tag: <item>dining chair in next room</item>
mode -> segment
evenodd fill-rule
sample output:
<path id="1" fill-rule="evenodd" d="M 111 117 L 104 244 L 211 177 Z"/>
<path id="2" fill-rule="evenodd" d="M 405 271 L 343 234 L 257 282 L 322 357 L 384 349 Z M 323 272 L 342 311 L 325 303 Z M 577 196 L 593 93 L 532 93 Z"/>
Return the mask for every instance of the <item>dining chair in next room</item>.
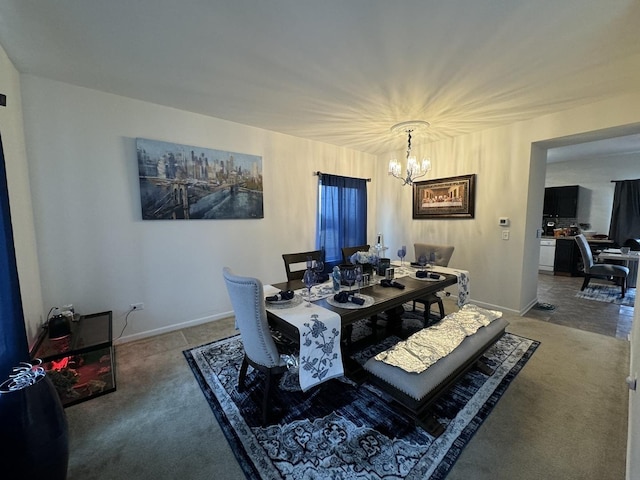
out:
<path id="1" fill-rule="evenodd" d="M 600 263 L 594 263 L 591 248 L 583 234 L 578 234 L 575 238 L 581 253 L 583 261 L 584 277 L 584 281 L 581 288 L 581 292 L 587 287 L 592 277 L 597 277 L 612 278 L 621 288 L 621 298 L 625 298 L 627 278 L 629 273 L 629 268 L 619 265 Z"/>

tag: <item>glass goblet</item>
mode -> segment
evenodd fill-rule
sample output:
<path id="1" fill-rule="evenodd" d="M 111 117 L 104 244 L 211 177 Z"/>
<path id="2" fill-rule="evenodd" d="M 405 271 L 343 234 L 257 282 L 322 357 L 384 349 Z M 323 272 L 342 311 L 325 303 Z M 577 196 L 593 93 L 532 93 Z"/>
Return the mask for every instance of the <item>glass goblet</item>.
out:
<path id="1" fill-rule="evenodd" d="M 403 259 L 406 255 L 406 246 L 403 245 L 398 251 L 397 253 L 401 260 L 401 267 L 403 264 Z"/>
<path id="2" fill-rule="evenodd" d="M 305 272 L 302 279 L 304 284 L 307 288 L 308 292 L 308 298 L 307 307 L 311 307 L 311 287 L 315 284 L 316 274 L 312 269 L 308 268 Z"/>
<path id="3" fill-rule="evenodd" d="M 428 268 L 433 268 L 435 265 L 435 252 L 431 252 L 429 256 L 428 264 Z"/>
<path id="4" fill-rule="evenodd" d="M 342 273 L 342 277 L 349 287 L 349 291 L 351 292 L 352 287 L 355 282 L 356 278 L 356 272 L 355 267 L 353 268 L 348 268 L 344 269 Z"/>
<path id="5" fill-rule="evenodd" d="M 363 270 L 362 265 L 356 265 L 355 269 L 355 281 L 358 287 L 358 296 L 360 293 L 360 289 L 363 277 Z"/>
<path id="6" fill-rule="evenodd" d="M 320 260 L 316 260 L 315 263 L 313 270 L 319 275 L 323 273 L 324 271 L 324 262 Z"/>
<path id="7" fill-rule="evenodd" d="M 419 266 L 423 269 L 427 263 L 427 258 L 425 254 L 419 256 L 417 261 L 418 261 Z"/>

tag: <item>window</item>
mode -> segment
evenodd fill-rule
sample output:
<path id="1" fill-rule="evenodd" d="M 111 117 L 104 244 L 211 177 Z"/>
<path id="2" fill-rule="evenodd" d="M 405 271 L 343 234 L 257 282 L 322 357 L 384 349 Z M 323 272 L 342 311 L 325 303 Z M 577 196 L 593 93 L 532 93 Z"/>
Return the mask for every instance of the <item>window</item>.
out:
<path id="1" fill-rule="evenodd" d="M 322 249 L 325 253 L 325 265 L 330 268 L 342 262 L 342 247 L 366 244 L 367 226 L 367 193 L 366 186 L 367 180 L 333 175 L 319 174 L 319 186 L 316 249 Z"/>

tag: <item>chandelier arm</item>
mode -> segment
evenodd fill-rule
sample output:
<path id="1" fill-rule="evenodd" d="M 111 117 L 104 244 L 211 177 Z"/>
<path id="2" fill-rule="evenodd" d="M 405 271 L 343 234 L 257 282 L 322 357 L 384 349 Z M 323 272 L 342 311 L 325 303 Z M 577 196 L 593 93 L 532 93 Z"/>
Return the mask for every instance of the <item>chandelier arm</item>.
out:
<path id="1" fill-rule="evenodd" d="M 403 182 L 403 186 L 406 185 L 407 185 L 409 177 L 408 176 L 406 180 L 404 177 L 403 177 L 392 172 L 389 172 L 389 174 L 395 178 L 399 179 Z"/>
<path id="2" fill-rule="evenodd" d="M 420 175 L 415 176 L 413 179 L 414 180 L 424 177 L 429 172 L 425 172 Z"/>

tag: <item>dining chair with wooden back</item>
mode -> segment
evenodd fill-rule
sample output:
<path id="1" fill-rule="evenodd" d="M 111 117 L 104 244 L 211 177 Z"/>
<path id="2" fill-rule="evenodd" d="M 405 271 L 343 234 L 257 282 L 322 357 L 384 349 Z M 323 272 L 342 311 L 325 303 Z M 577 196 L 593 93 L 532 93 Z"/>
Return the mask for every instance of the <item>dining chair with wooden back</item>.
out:
<path id="1" fill-rule="evenodd" d="M 288 281 L 296 280 L 300 280 L 303 278 L 306 267 L 306 261 L 310 258 L 311 260 L 322 261 L 324 256 L 323 250 L 316 250 L 312 251 L 286 254 L 282 255 L 285 266 L 286 273 Z"/>
<path id="2" fill-rule="evenodd" d="M 574 237 L 577 243 L 581 253 L 583 261 L 584 279 L 581 289 L 582 292 L 588 285 L 592 277 L 599 277 L 612 278 L 621 286 L 621 298 L 625 298 L 627 279 L 629 272 L 629 268 L 619 265 L 600 263 L 594 263 L 593 254 L 584 234 L 580 234 Z"/>
<path id="3" fill-rule="evenodd" d="M 438 266 L 447 267 L 455 248 L 454 246 L 446 245 L 441 245 L 422 243 L 414 243 L 414 250 L 416 262 L 423 254 L 429 260 L 433 253 L 433 265 Z M 416 302 L 424 304 L 424 323 L 426 327 L 430 323 L 431 305 L 438 305 L 439 315 L 440 319 L 444 318 L 445 314 L 442 298 L 435 293 L 422 298 L 416 299 L 413 303 L 413 310 L 415 311 Z"/>
<path id="4" fill-rule="evenodd" d="M 342 256 L 344 264 L 350 263 L 350 257 L 357 252 L 369 252 L 370 248 L 370 245 L 359 245 L 361 246 L 347 247 L 342 247 Z"/>
<path id="5" fill-rule="evenodd" d="M 226 266 L 223 270 L 223 275 L 228 293 L 231 300 L 237 326 L 239 328 L 245 353 L 238 377 L 238 393 L 244 390 L 247 371 L 249 365 L 266 376 L 264 386 L 262 410 L 262 420 L 263 426 L 267 423 L 271 398 L 271 392 L 274 376 L 284 373 L 287 368 L 269 328 L 265 306 L 264 292 L 262 283 L 256 278 L 237 276 Z"/>

